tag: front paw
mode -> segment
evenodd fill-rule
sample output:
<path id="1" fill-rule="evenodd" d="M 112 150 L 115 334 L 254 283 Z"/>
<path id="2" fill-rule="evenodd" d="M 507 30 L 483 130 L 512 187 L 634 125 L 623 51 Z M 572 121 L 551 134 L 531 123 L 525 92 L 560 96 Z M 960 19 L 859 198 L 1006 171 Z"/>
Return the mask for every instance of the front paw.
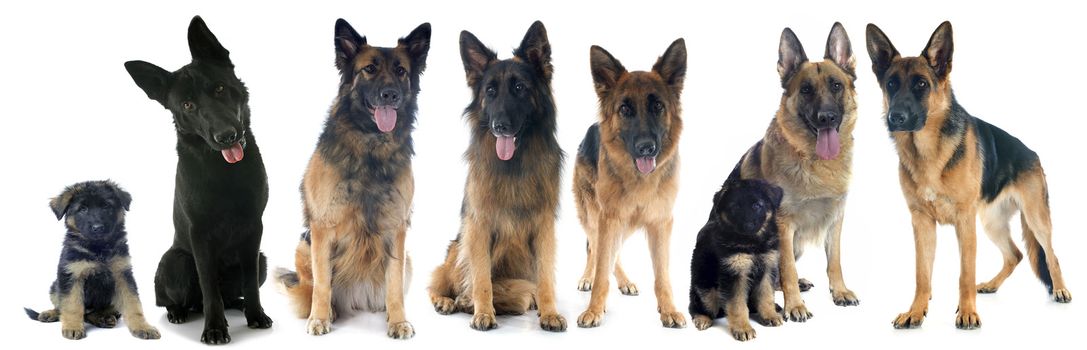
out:
<path id="1" fill-rule="evenodd" d="M 68 328 L 66 329 L 62 328 L 62 336 L 67 339 L 76 340 L 82 339 L 86 337 L 86 333 L 84 328 L 82 327 L 81 323 L 79 328 Z"/>
<path id="2" fill-rule="evenodd" d="M 213 328 L 206 328 L 203 332 L 201 338 L 201 342 L 210 345 L 228 344 L 232 340 L 226 328 L 225 327 L 221 329 Z"/>
<path id="3" fill-rule="evenodd" d="M 675 311 L 668 311 L 666 312 L 661 312 L 660 317 L 663 327 L 670 328 L 685 328 L 686 324 L 686 320 L 684 315 L 679 312 Z"/>
<path id="4" fill-rule="evenodd" d="M 186 322 L 189 314 L 188 310 L 183 308 L 168 308 L 167 318 L 170 323 L 177 324 L 182 324 Z"/>
<path id="5" fill-rule="evenodd" d="M 248 328 L 255 329 L 266 329 L 271 327 L 273 323 L 272 319 L 268 316 L 262 311 L 260 311 L 252 315 L 247 315 L 247 320 Z"/>
<path id="6" fill-rule="evenodd" d="M 919 328 L 923 322 L 927 312 L 915 310 L 910 310 L 910 312 L 899 314 L 893 323 L 895 329 L 906 329 Z"/>
<path id="7" fill-rule="evenodd" d="M 758 322 L 762 325 L 768 327 L 775 327 L 780 326 L 785 322 L 784 317 L 780 314 L 776 312 L 771 312 L 767 313 L 760 313 L 758 318 Z"/>
<path id="8" fill-rule="evenodd" d="M 493 313 L 477 313 L 472 318 L 470 326 L 474 329 L 480 331 L 486 331 L 495 329 L 499 326 Z"/>
<path id="9" fill-rule="evenodd" d="M 736 340 L 743 341 L 751 340 L 755 338 L 756 334 L 755 330 L 751 327 L 750 323 L 745 322 L 743 323 L 734 325 L 730 323 L 729 327 L 729 331 Z"/>
<path id="10" fill-rule="evenodd" d="M 1061 288 L 1062 289 L 1057 289 L 1052 293 L 1054 301 L 1061 303 L 1070 303 L 1072 299 L 1071 293 L 1067 289 Z"/>
<path id="11" fill-rule="evenodd" d="M 580 291 L 587 292 L 592 290 L 592 286 L 593 284 L 591 279 L 589 278 L 583 278 L 579 280 L 578 285 L 578 290 Z"/>
<path id="12" fill-rule="evenodd" d="M 697 330 L 701 331 L 710 328 L 714 323 L 713 319 L 705 315 L 696 315 L 692 317 L 692 322 Z"/>
<path id="13" fill-rule="evenodd" d="M 603 317 L 603 311 L 598 312 L 590 310 L 586 310 L 579 316 L 578 321 L 578 326 L 582 328 L 590 328 L 597 327 L 601 324 Z"/>
<path id="14" fill-rule="evenodd" d="M 437 297 L 432 301 L 435 311 L 440 314 L 445 315 L 449 315 L 457 312 L 454 300 L 450 298 L 446 297 Z"/>
<path id="15" fill-rule="evenodd" d="M 312 317 L 307 320 L 307 333 L 311 335 L 323 335 L 329 333 L 331 330 L 331 321 L 326 319 L 312 318 Z"/>
<path id="16" fill-rule="evenodd" d="M 404 321 L 403 322 L 393 323 L 388 324 L 387 334 L 390 338 L 397 339 L 408 339 L 412 338 L 415 334 L 413 327 L 410 322 Z"/>
<path id="17" fill-rule="evenodd" d="M 796 322 L 805 322 L 809 319 L 813 317 L 813 314 L 808 310 L 803 302 L 801 302 L 796 305 L 786 305 L 785 312 L 786 317 L 791 321 Z"/>
<path id="18" fill-rule="evenodd" d="M 547 331 L 558 332 L 563 332 L 567 329 L 567 324 L 565 318 L 558 314 L 549 314 L 545 315 L 540 315 L 540 324 L 541 328 Z"/>
<path id="19" fill-rule="evenodd" d="M 846 289 L 841 291 L 835 290 L 831 291 L 833 300 L 836 306 L 854 306 L 859 305 L 859 300 L 856 296 L 851 290 Z"/>
<path id="20" fill-rule="evenodd" d="M 136 338 L 148 340 L 149 339 L 159 339 L 160 335 L 159 331 L 155 327 L 148 325 L 139 328 L 130 329 L 130 333 Z"/>
<path id="21" fill-rule="evenodd" d="M 638 289 L 634 283 L 628 281 L 625 283 L 620 283 L 619 287 L 619 291 L 624 295 L 631 296 L 635 296 L 639 295 Z"/>
<path id="22" fill-rule="evenodd" d="M 91 314 L 86 316 L 86 321 L 91 324 L 98 328 L 114 328 L 117 323 L 117 317 L 112 314 L 107 314 L 103 315 L 99 314 Z"/>
<path id="23" fill-rule="evenodd" d="M 973 310 L 965 310 L 960 309 L 956 314 L 956 327 L 960 329 L 969 330 L 977 329 L 981 327 L 981 323 L 980 318 L 977 312 Z"/>

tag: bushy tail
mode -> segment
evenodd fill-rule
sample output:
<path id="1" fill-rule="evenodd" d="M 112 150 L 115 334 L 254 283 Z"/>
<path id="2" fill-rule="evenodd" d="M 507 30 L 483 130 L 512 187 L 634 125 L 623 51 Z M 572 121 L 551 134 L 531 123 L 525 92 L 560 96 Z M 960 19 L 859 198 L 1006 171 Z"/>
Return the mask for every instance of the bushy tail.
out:
<path id="1" fill-rule="evenodd" d="M 1049 293 L 1053 293 L 1053 282 L 1046 259 L 1046 255 L 1034 233 L 1028 225 L 1025 218 L 1021 216 L 1021 221 L 1024 241 L 1027 253 L 1032 269 L 1036 275 L 1047 288 Z"/>
<path id="2" fill-rule="evenodd" d="M 534 283 L 530 281 L 522 279 L 506 279 L 495 281 L 492 286 L 494 291 L 493 296 L 493 303 L 496 313 L 502 315 L 518 315 L 526 313 L 529 310 L 535 308 L 535 296 L 536 288 Z"/>
<path id="3" fill-rule="evenodd" d="M 311 281 L 301 279 L 297 272 L 280 267 L 275 270 L 275 279 L 279 290 L 288 296 L 294 308 L 297 317 L 302 318 L 309 318 L 313 286 Z"/>
<path id="4" fill-rule="evenodd" d="M 29 317 L 33 320 L 37 321 L 40 319 L 38 319 L 40 314 L 37 312 L 29 308 L 24 308 L 24 310 Z"/>

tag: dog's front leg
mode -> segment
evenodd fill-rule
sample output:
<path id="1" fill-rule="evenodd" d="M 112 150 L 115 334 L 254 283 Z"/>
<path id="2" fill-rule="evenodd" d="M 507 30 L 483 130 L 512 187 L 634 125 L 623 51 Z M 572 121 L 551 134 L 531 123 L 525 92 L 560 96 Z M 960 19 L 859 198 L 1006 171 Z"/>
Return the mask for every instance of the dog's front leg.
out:
<path id="1" fill-rule="evenodd" d="M 538 308 L 541 328 L 548 331 L 561 332 L 566 330 L 566 320 L 557 310 L 554 291 L 556 240 L 554 226 L 554 218 L 549 215 L 540 215 L 545 217 L 541 219 L 538 225 L 539 231 L 533 238 L 532 246 L 536 248 L 535 251 L 537 283 L 536 303 Z"/>
<path id="2" fill-rule="evenodd" d="M 273 322 L 270 317 L 265 314 L 262 305 L 259 292 L 261 268 L 259 251 L 262 233 L 262 224 L 257 222 L 255 231 L 251 233 L 250 241 L 240 253 L 241 257 L 241 267 L 243 272 L 241 277 L 244 281 L 242 290 L 245 304 L 245 314 L 247 321 L 247 327 L 255 329 L 263 329 L 270 328 Z"/>
<path id="3" fill-rule="evenodd" d="M 673 300 L 669 274 L 669 250 L 673 221 L 672 217 L 668 216 L 665 220 L 650 223 L 646 225 L 647 237 L 655 278 L 655 292 L 662 325 L 669 328 L 684 328 L 686 324 L 685 317 L 676 309 Z"/>
<path id="4" fill-rule="evenodd" d="M 479 218 L 467 217 L 466 220 L 464 241 L 464 249 L 461 253 L 468 261 L 474 313 L 470 326 L 474 329 L 482 331 L 498 328 L 493 302 L 492 267 L 492 231 L 481 223 Z"/>
<path id="5" fill-rule="evenodd" d="M 60 296 L 58 308 L 60 312 L 60 316 L 62 336 L 66 338 L 76 340 L 84 338 L 86 335 L 84 321 L 85 310 L 84 297 L 84 280 L 86 276 L 73 271 L 70 267 L 68 272 L 71 285 L 66 293 L 58 291 Z M 75 266 L 76 263 L 70 263 L 69 266 Z M 62 285 L 57 288 L 63 288 Z"/>
<path id="6" fill-rule="evenodd" d="M 961 259 L 960 263 L 961 267 L 959 283 L 960 294 L 956 320 L 956 326 L 961 329 L 975 329 L 981 327 L 981 323 L 976 307 L 976 210 L 964 210 L 959 214 L 956 229 Z"/>
<path id="7" fill-rule="evenodd" d="M 129 257 L 122 258 L 114 258 L 110 263 L 110 271 L 114 281 L 114 298 L 112 302 L 115 308 L 120 309 L 123 318 L 133 336 L 142 339 L 157 339 L 161 337 L 158 330 L 147 322 L 143 313 L 142 304 L 138 296 L 136 284 L 133 276 Z"/>
<path id="8" fill-rule="evenodd" d="M 927 313 L 928 304 L 931 297 L 931 275 L 933 266 L 936 241 L 936 223 L 935 219 L 921 211 L 911 209 L 912 220 L 915 242 L 916 285 L 915 296 L 909 311 L 898 316 L 893 323 L 895 328 L 913 328 L 920 327 Z"/>
<path id="9" fill-rule="evenodd" d="M 799 278 L 796 268 L 796 262 L 794 246 L 794 238 L 797 227 L 788 216 L 781 215 L 778 222 L 779 227 L 780 259 L 779 265 L 780 275 L 780 282 L 784 297 L 785 304 L 784 307 L 786 317 L 792 321 L 803 322 L 812 317 L 812 313 L 807 309 L 800 294 L 800 289 L 798 283 Z"/>
<path id="10" fill-rule="evenodd" d="M 598 223 L 597 246 L 598 250 L 592 291 L 589 307 L 579 316 L 578 326 L 584 328 L 598 327 L 602 321 L 605 310 L 610 278 L 622 241 L 621 225 L 618 219 L 610 217 L 607 208 L 602 208 Z"/>
<path id="11" fill-rule="evenodd" d="M 392 247 L 385 272 L 385 282 L 386 288 L 385 299 L 387 314 L 387 336 L 396 339 L 408 339 L 416 335 L 413 326 L 406 319 L 404 307 L 405 266 L 407 259 L 405 244 L 407 227 L 405 226 L 398 228 Z"/>
<path id="12" fill-rule="evenodd" d="M 313 335 L 323 335 L 331 331 L 332 314 L 331 295 L 332 282 L 331 251 L 332 239 L 335 235 L 336 226 L 325 226 L 311 221 L 311 242 L 310 246 L 311 252 L 311 263 L 313 279 L 313 286 L 311 306 L 307 324 L 307 333 Z"/>
<path id="13" fill-rule="evenodd" d="M 201 342 L 208 344 L 226 344 L 230 342 L 231 338 L 228 331 L 228 325 L 225 317 L 222 297 L 220 289 L 220 270 L 216 253 L 223 247 L 212 247 L 209 241 L 204 239 L 208 232 L 201 233 L 189 232 L 188 236 L 192 237 L 191 244 L 201 291 L 205 321 L 204 329 L 201 336 Z"/>
<path id="14" fill-rule="evenodd" d="M 840 245 L 844 214 L 839 214 L 831 226 L 827 235 L 827 240 L 824 242 L 827 260 L 827 271 L 832 298 L 835 304 L 839 306 L 852 306 L 859 305 L 859 300 L 856 296 L 845 284 L 841 265 L 841 256 Z M 844 200 L 841 206 L 844 209 Z"/>

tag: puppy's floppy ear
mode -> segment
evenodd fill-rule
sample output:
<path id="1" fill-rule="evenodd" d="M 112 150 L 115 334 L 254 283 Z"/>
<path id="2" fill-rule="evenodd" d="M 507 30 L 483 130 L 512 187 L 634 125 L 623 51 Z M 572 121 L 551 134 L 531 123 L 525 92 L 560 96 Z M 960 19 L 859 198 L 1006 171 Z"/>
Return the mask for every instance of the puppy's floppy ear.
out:
<path id="1" fill-rule="evenodd" d="M 430 23 L 422 23 L 407 36 L 399 40 L 398 45 L 406 48 L 412 60 L 412 69 L 414 73 L 421 73 L 425 70 L 426 64 L 426 60 L 430 46 L 431 31 L 431 27 Z"/>
<path id="2" fill-rule="evenodd" d="M 491 63 L 497 60 L 497 54 L 484 45 L 471 33 L 467 31 L 462 31 L 459 40 L 462 60 L 466 74 L 466 79 L 469 87 L 474 87 L 478 81 L 482 79 L 484 72 Z"/>
<path id="3" fill-rule="evenodd" d="M 229 51 L 222 46 L 215 36 L 210 30 L 200 16 L 194 16 L 190 24 L 188 31 L 188 41 L 193 61 L 200 61 L 232 67 L 234 67 L 229 57 Z"/>
<path id="4" fill-rule="evenodd" d="M 882 80 L 885 73 L 894 59 L 900 57 L 900 55 L 888 38 L 876 25 L 870 23 L 867 27 L 866 34 L 866 45 L 869 56 L 872 62 L 872 68 L 877 80 Z"/>
<path id="5" fill-rule="evenodd" d="M 687 52 L 684 38 L 679 38 L 674 41 L 666 50 L 653 66 L 652 70 L 660 75 L 677 96 L 682 91 L 687 67 Z"/>
<path id="6" fill-rule="evenodd" d="M 551 46 L 549 42 L 545 28 L 541 21 L 536 20 L 529 28 L 519 47 L 514 52 L 514 56 L 518 57 L 533 65 L 546 81 L 550 81 L 553 71 L 553 67 L 551 63 Z"/>
<path id="7" fill-rule="evenodd" d="M 173 82 L 172 74 L 169 72 L 153 64 L 143 61 L 127 61 L 124 66 L 134 81 L 145 93 L 149 98 L 158 102 L 166 107 L 170 86 Z"/>
<path id="8" fill-rule="evenodd" d="M 950 21 L 945 21 L 935 30 L 921 55 L 926 58 L 929 64 L 937 75 L 941 80 L 946 79 L 951 70 L 953 48 L 952 27 Z"/>
<path id="9" fill-rule="evenodd" d="M 58 220 L 61 220 L 64 216 L 74 196 L 75 189 L 73 187 L 69 186 L 59 195 L 50 200 L 50 207 Z"/>
<path id="10" fill-rule="evenodd" d="M 782 82 L 783 88 L 788 82 L 797 72 L 802 64 L 808 61 L 806 54 L 799 40 L 790 28 L 785 28 L 781 35 L 779 45 L 779 59 L 777 68 Z"/>
<path id="11" fill-rule="evenodd" d="M 764 187 L 766 192 L 773 204 L 776 209 L 782 203 L 784 193 L 782 188 L 778 186 L 768 183 L 764 183 Z"/>
<path id="12" fill-rule="evenodd" d="M 129 211 L 132 199 L 131 194 L 121 188 L 115 184 L 111 183 L 114 194 L 125 211 Z"/>
<path id="13" fill-rule="evenodd" d="M 590 66 L 596 92 L 598 97 L 602 97 L 609 91 L 615 87 L 620 77 L 627 72 L 624 66 L 606 50 L 599 46 L 593 45 L 590 49 Z"/>

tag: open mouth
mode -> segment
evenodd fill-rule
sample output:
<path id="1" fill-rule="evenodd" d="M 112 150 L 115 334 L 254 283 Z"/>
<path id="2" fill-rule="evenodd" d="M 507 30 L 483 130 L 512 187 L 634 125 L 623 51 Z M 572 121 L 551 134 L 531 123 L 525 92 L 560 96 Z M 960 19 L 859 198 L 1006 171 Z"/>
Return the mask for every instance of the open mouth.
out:
<path id="1" fill-rule="evenodd" d="M 516 149 L 516 135 L 502 135 L 497 133 L 493 133 L 496 138 L 496 152 L 499 159 L 506 161 L 512 159 Z"/>
<path id="2" fill-rule="evenodd" d="M 837 158 L 840 152 L 840 136 L 836 127 L 828 127 L 827 128 L 813 129 L 816 134 L 816 154 L 819 159 L 824 160 L 832 160 Z"/>
<path id="3" fill-rule="evenodd" d="M 387 106 L 376 106 L 372 108 L 373 119 L 379 130 L 384 133 L 389 133 L 395 128 L 397 117 L 397 112 L 395 107 L 386 105 Z"/>
<path id="4" fill-rule="evenodd" d="M 641 157 L 635 158 L 635 164 L 638 170 L 643 174 L 648 174 L 655 170 L 656 166 L 656 156 L 652 157 Z"/>
<path id="5" fill-rule="evenodd" d="M 244 141 L 240 141 L 228 147 L 221 150 L 221 152 L 226 162 L 232 164 L 236 163 L 240 161 L 244 158 Z"/>

